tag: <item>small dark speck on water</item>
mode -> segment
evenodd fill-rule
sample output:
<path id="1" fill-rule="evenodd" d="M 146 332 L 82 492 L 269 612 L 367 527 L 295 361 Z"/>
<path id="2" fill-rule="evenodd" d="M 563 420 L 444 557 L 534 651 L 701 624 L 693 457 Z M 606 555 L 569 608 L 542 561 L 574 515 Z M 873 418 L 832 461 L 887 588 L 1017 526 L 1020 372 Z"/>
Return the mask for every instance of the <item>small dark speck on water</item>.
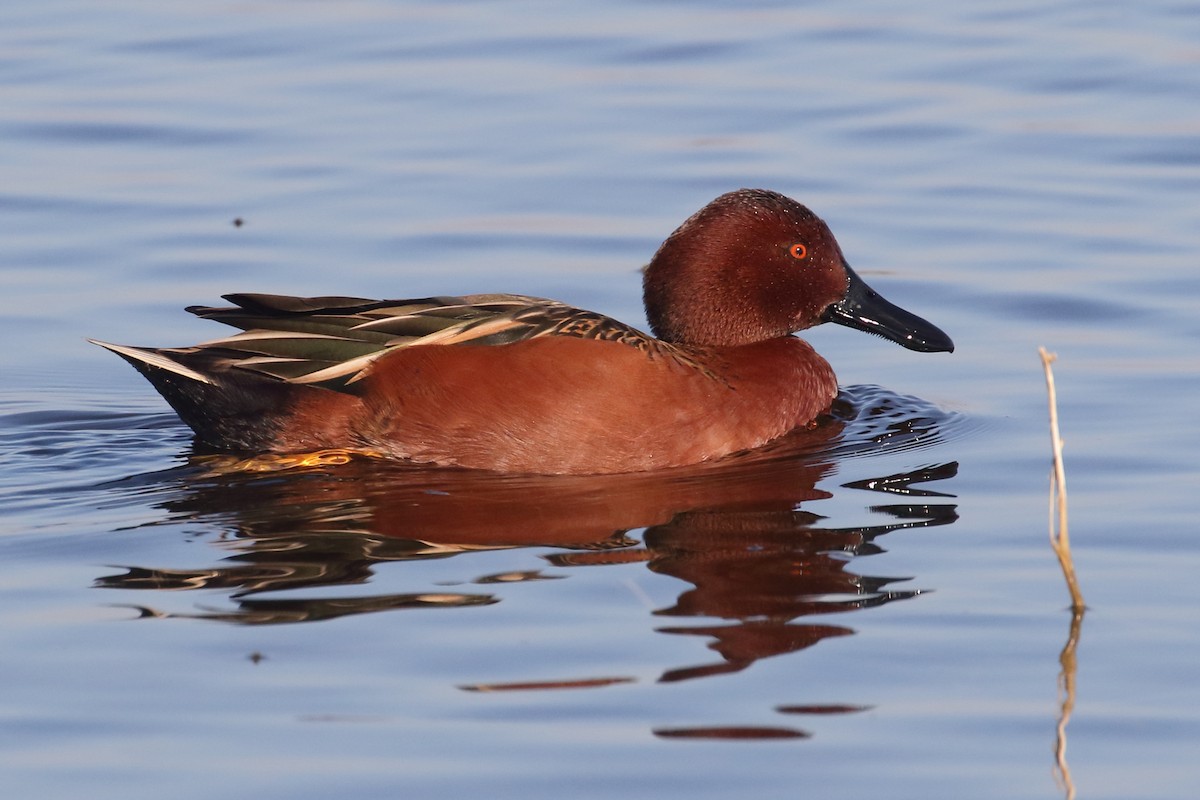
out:
<path id="1" fill-rule="evenodd" d="M 245 224 L 243 218 L 239 217 L 235 217 L 232 221 L 233 226 L 240 228 Z"/>
<path id="2" fill-rule="evenodd" d="M 262 652 L 254 651 L 247 656 L 248 660 L 249 660 L 254 664 L 258 664 L 267 658 Z"/>

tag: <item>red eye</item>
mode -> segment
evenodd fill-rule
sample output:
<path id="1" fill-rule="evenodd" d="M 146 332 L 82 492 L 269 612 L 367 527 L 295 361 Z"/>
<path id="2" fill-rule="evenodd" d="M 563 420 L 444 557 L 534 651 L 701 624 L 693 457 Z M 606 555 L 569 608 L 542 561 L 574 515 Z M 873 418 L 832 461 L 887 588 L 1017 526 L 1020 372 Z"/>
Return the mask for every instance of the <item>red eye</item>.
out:
<path id="1" fill-rule="evenodd" d="M 792 257 L 801 260 L 807 257 L 807 247 L 802 243 L 795 243 L 789 248 L 789 252 Z"/>

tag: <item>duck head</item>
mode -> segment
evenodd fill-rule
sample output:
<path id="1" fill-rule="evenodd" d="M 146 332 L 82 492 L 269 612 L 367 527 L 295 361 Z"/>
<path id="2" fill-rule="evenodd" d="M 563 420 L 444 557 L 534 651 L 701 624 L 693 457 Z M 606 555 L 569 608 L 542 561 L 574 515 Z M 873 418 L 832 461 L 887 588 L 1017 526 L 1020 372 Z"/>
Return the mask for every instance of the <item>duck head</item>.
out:
<path id="1" fill-rule="evenodd" d="M 884 300 L 850 268 L 828 226 L 806 207 L 779 193 L 764 190 L 742 189 L 718 197 L 683 223 L 660 247 L 644 273 L 644 297 L 648 319 L 655 336 L 677 344 L 701 346 L 733 346 L 785 336 L 827 321 L 872 333 L 919 352 L 953 352 L 953 341 L 935 325 Z"/>

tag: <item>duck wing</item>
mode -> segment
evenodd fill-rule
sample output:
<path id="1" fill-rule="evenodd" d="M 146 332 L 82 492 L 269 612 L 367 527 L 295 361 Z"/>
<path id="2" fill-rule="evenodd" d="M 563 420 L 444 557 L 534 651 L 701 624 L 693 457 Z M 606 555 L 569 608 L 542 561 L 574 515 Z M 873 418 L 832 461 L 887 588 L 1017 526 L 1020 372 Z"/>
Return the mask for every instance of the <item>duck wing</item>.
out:
<path id="1" fill-rule="evenodd" d="M 96 342 L 131 360 L 137 360 L 201 382 L 214 383 L 214 375 L 250 372 L 289 383 L 311 385 L 353 393 L 375 360 L 399 348 L 436 345 L 498 346 L 544 336 L 569 336 L 622 342 L 654 355 L 666 344 L 614 319 L 548 299 L 508 294 L 488 294 L 392 300 L 375 300 L 347 297 L 297 297 L 263 294 L 231 294 L 223 297 L 234 305 L 225 307 L 192 306 L 187 311 L 240 329 L 241 333 L 186 348 L 135 348 Z"/>

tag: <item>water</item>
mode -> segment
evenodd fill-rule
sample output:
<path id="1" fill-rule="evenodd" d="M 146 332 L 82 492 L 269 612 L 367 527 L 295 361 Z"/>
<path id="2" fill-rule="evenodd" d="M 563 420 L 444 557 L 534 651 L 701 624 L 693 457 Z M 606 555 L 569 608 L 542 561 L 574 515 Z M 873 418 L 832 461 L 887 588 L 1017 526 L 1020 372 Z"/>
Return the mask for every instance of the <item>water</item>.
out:
<path id="1" fill-rule="evenodd" d="M 619 3 L 86 4 L 68 1 L 0 9 L 0 376 L 0 785 L 12 796 L 252 796 L 726 796 L 1067 797 L 1054 775 L 1060 653 L 1078 635 L 1066 762 L 1079 797 L 1193 798 L 1198 780 L 1200 636 L 1190 578 L 1200 566 L 1192 507 L 1200 432 L 1189 410 L 1200 388 L 1199 273 L 1200 13 L 1186 4 L 1032 3 L 803 4 Z M 830 223 L 853 266 L 887 297 L 943 326 L 959 347 L 953 356 L 922 356 L 840 328 L 808 336 L 837 369 L 847 400 L 836 426 L 727 467 L 654 476 L 553 480 L 346 466 L 252 474 L 191 457 L 188 433 L 138 375 L 82 338 L 151 345 L 192 344 L 219 330 L 181 311 L 234 290 L 388 297 L 502 291 L 554 297 L 642 325 L 637 269 L 679 221 L 716 195 L 742 185 L 778 189 L 808 204 Z M 1076 632 L 1046 533 L 1049 438 L 1037 345 L 1056 351 L 1076 563 L 1089 611 Z"/>

